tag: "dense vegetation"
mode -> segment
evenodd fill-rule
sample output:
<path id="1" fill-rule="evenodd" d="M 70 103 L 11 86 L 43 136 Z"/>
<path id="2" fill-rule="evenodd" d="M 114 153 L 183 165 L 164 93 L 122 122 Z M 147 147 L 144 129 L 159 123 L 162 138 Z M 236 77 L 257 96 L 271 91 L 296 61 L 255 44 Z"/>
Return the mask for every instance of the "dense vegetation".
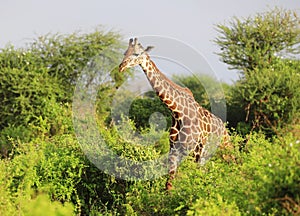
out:
<path id="1" fill-rule="evenodd" d="M 242 21 L 235 18 L 227 25 L 218 25 L 217 28 L 220 34 L 216 41 L 220 48 L 220 54 L 221 60 L 229 65 L 231 69 L 237 69 L 240 73 L 240 80 L 235 84 L 235 88 L 232 93 L 233 101 L 245 111 L 244 114 L 247 124 L 253 129 L 263 130 L 265 132 L 271 134 L 277 133 L 280 128 L 298 119 L 300 105 L 299 100 L 299 55 L 300 49 L 299 44 L 300 36 L 299 19 L 296 13 L 276 8 L 268 13 L 257 14 L 254 18 L 248 18 Z M 294 57 L 298 55 L 298 59 Z"/>
<path id="2" fill-rule="evenodd" d="M 24 48 L 16 48 L 9 46 L 1 49 L 0 56 L 0 146 L 1 153 L 0 168 L 0 215 L 200 215 L 300 215 L 300 72 L 299 50 L 300 34 L 300 20 L 294 12 L 280 9 L 274 10 L 244 19 L 235 18 L 227 24 L 217 25 L 219 35 L 215 42 L 220 46 L 220 59 L 241 73 L 240 79 L 234 85 L 222 84 L 226 96 L 228 124 L 234 148 L 226 153 L 234 156 L 232 161 L 225 161 L 219 156 L 225 153 L 220 150 L 206 165 L 201 167 L 188 157 L 181 165 L 171 193 L 164 191 L 166 176 L 162 176 L 149 180 L 127 180 L 119 179 L 99 169 L 89 160 L 76 136 L 74 126 L 74 106 L 72 111 L 72 104 L 75 87 L 82 71 L 89 71 L 90 66 L 97 63 L 95 59 L 101 59 L 100 66 L 109 72 L 109 78 L 99 85 L 95 104 L 96 110 L 95 120 L 100 134 L 104 137 L 108 146 L 122 158 L 129 158 L 133 161 L 153 160 L 168 152 L 168 133 L 164 127 L 153 125 L 149 118 L 161 118 L 150 114 L 158 112 L 169 116 L 168 112 L 151 92 L 141 97 L 133 98 L 127 119 L 121 112 L 132 98 L 132 93 L 124 91 L 119 95 L 118 106 L 111 106 L 120 86 L 131 74 L 119 72 L 108 65 L 117 66 L 121 60 L 122 49 L 121 36 L 113 32 L 105 33 L 98 30 L 91 33 L 75 33 L 71 35 L 46 35 L 35 40 Z M 183 84 L 191 89 L 199 103 L 210 109 L 211 100 L 207 96 L 203 87 L 198 85 L 192 77 L 177 77 Z M 90 85 L 98 78 L 92 72 L 85 84 Z M 126 173 L 125 169 L 117 164 L 110 168 Z M 134 175 L 138 175 L 144 167 L 130 170 Z M 159 171 L 152 167 L 149 172 L 154 174 Z M 212 79 L 205 77 L 205 81 L 213 83 Z M 133 136 L 132 130 L 137 131 L 138 136 Z M 167 118 L 165 126 L 171 124 Z"/>

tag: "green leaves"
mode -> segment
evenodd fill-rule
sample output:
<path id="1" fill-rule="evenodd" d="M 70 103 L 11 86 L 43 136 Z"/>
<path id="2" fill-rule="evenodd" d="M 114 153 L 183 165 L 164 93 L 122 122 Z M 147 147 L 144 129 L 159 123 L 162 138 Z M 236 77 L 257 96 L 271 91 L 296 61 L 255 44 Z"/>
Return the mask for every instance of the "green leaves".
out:
<path id="1" fill-rule="evenodd" d="M 235 90 L 236 94 L 240 94 L 240 96 L 249 106 L 249 111 L 252 115 L 249 120 L 255 122 L 257 127 L 261 129 L 266 128 L 271 131 L 275 132 L 283 126 L 292 123 L 294 119 L 299 117 L 298 115 L 300 108 L 299 98 L 300 94 L 300 89 L 298 84 L 300 81 L 299 71 L 300 67 L 299 61 L 294 61 L 293 66 L 286 64 L 284 60 L 278 60 L 276 64 L 273 64 L 272 68 L 263 68 L 259 70 L 257 69 L 251 73 L 246 75 L 244 79 L 237 82 Z M 295 66 L 299 68 L 295 70 Z"/>
<path id="2" fill-rule="evenodd" d="M 300 61 L 292 56 L 300 50 L 296 48 L 300 43 L 300 20 L 293 11 L 276 8 L 268 12 L 257 14 L 256 16 L 243 19 L 234 18 L 227 26 L 219 25 L 216 27 L 220 34 L 215 41 L 220 47 L 220 56 L 222 61 L 228 64 L 230 69 L 237 69 L 242 75 L 235 85 L 230 103 L 235 104 L 240 104 L 240 108 L 245 110 L 245 117 L 244 121 L 249 122 L 253 129 L 263 130 L 271 134 L 278 133 L 279 129 L 297 119 L 299 119 L 300 103 L 299 97 L 300 93 L 299 82 L 299 77 Z"/>
<path id="3" fill-rule="evenodd" d="M 31 137 L 36 136 L 52 136 L 56 134 L 64 133 L 72 129 L 70 106 L 73 96 L 77 78 L 89 62 L 100 56 L 105 50 L 105 59 L 106 65 L 117 65 L 119 61 L 121 44 L 120 39 L 120 35 L 112 32 L 104 33 L 98 29 L 93 32 L 85 34 L 76 32 L 70 35 L 49 34 L 44 36 L 40 36 L 31 43 L 27 44 L 27 48 L 15 48 L 11 46 L 1 49 L 0 56 L 0 96 L 1 100 L 0 107 L 0 120 L 1 140 L 5 140 L 12 133 L 6 134 L 7 131 L 13 131 L 7 127 L 22 128 L 27 131 L 31 131 Z M 111 70 L 111 76 L 115 86 L 120 85 L 124 79 L 123 75 L 117 72 L 117 70 Z M 9 144 L 7 141 L 0 143 L 0 151 L 7 151 Z M 18 137 L 27 141 L 29 137 L 23 138 L 22 136 Z M 17 137 L 23 133 L 21 132 L 12 137 Z M 106 68 L 105 69 L 110 70 L 113 68 Z"/>
<path id="4" fill-rule="evenodd" d="M 169 193 L 165 193 L 161 188 L 164 183 L 164 179 L 158 179 L 153 182 L 136 182 L 129 189 L 127 195 L 127 199 L 133 210 L 139 214 L 148 215 L 219 215 L 255 215 L 274 214 L 282 215 L 291 214 L 297 211 L 300 202 L 299 191 L 299 174 L 300 170 L 298 164 L 299 158 L 300 142 L 288 135 L 282 139 L 275 138 L 271 140 L 266 139 L 264 135 L 254 133 L 249 139 L 247 146 L 247 151 L 240 152 L 238 149 L 243 141 L 242 137 L 238 135 L 232 134 L 232 143 L 236 148 L 230 152 L 237 159 L 236 163 L 226 163 L 216 156 L 204 166 L 200 167 L 189 157 L 181 164 L 178 172 L 173 184 L 174 189 Z M 285 202 L 291 201 L 289 206 Z"/>
<path id="5" fill-rule="evenodd" d="M 135 126 L 140 130 L 145 129 L 150 127 L 150 123 L 149 121 L 151 116 L 152 116 L 152 118 L 154 113 L 158 113 L 163 116 L 167 120 L 167 124 L 165 130 L 167 130 L 171 125 L 171 113 L 167 108 L 159 99 L 155 94 L 154 91 L 152 97 L 153 98 L 138 98 L 133 101 L 130 107 L 129 112 L 129 117 L 135 122 Z M 159 119 L 156 120 L 158 121 L 154 121 L 155 123 L 159 122 Z"/>
<path id="6" fill-rule="evenodd" d="M 254 17 L 246 18 L 242 20 L 235 17 L 229 22 L 227 26 L 221 24 L 217 25 L 217 30 L 220 34 L 215 41 L 220 47 L 220 54 L 221 60 L 229 65 L 230 69 L 236 69 L 242 72 L 243 76 L 248 70 L 252 70 L 256 68 L 268 67 L 272 62 L 275 57 L 275 54 L 283 51 L 296 52 L 294 45 L 299 44 L 300 40 L 299 34 L 300 32 L 299 25 L 300 21 L 296 14 L 291 11 L 276 8 L 268 12 L 258 14 Z"/>

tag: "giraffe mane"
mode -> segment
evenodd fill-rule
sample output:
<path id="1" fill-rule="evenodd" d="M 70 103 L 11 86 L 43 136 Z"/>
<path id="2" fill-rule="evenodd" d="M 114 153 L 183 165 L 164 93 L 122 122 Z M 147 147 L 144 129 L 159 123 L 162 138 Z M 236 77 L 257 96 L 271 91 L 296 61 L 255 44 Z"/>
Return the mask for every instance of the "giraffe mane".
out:
<path id="1" fill-rule="evenodd" d="M 170 86 L 172 86 L 175 90 L 178 89 L 185 92 L 186 94 L 187 92 L 187 95 L 192 97 L 193 98 L 194 98 L 193 94 L 190 89 L 189 89 L 185 87 L 183 87 L 175 83 L 167 77 L 166 76 L 166 75 L 159 70 L 153 61 L 152 62 L 153 66 L 154 64 L 155 70 L 156 70 L 160 73 L 160 77 L 161 76 L 168 82 Z"/>

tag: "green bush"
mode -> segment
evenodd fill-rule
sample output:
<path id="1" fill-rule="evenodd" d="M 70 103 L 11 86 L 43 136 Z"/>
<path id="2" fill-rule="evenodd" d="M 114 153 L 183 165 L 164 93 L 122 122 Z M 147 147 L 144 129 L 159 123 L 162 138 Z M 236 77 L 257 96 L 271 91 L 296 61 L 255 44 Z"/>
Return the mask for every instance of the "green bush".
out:
<path id="1" fill-rule="evenodd" d="M 220 47 L 220 56 L 222 61 L 228 65 L 230 69 L 236 69 L 241 72 L 242 76 L 256 69 L 268 68 L 272 66 L 273 60 L 277 59 L 278 54 L 292 54 L 300 51 L 296 48 L 299 43 L 299 35 L 300 31 L 299 26 L 299 18 L 296 11 L 277 8 L 275 8 L 265 12 L 258 13 L 251 17 L 241 18 L 235 17 L 225 24 L 221 24 L 217 25 L 217 30 L 219 34 L 215 41 Z"/>
<path id="2" fill-rule="evenodd" d="M 63 202 L 68 206 L 74 204 L 66 204 L 71 203 L 71 199 L 74 194 L 74 189 L 78 180 L 78 176 L 81 177 L 82 162 L 80 162 L 71 148 L 64 148 L 39 140 L 35 140 L 34 142 L 26 143 L 18 143 L 11 158 L 1 160 L 1 165 L 6 165 L 1 167 L 1 177 L 0 185 L 6 193 L 1 197 L 11 208 L 6 212 L 1 212 L 12 216 L 18 212 L 26 214 L 30 214 L 29 206 L 41 204 L 41 208 L 45 205 L 43 209 L 45 211 L 46 206 L 56 205 L 53 210 L 59 208 L 60 210 L 59 204 L 52 203 L 49 198 Z M 44 196 L 40 197 L 38 193 L 43 193 L 48 194 L 48 199 Z M 2 202 L 0 204 L 0 209 L 5 209 Z M 70 211 L 74 211 L 73 206 Z"/>
<path id="3" fill-rule="evenodd" d="M 60 202 L 54 201 L 54 202 L 50 200 L 48 195 L 44 194 L 38 194 L 37 196 L 28 202 L 24 204 L 24 208 L 23 213 L 24 215 L 33 216 L 38 216 L 43 215 L 47 216 L 72 215 L 74 214 L 74 208 L 72 204 L 70 203 L 61 204 Z"/>
<path id="4" fill-rule="evenodd" d="M 29 208 L 36 206 L 42 208 L 36 211 L 38 212 L 48 208 L 54 211 L 70 212 L 71 208 L 74 213 L 85 215 L 93 211 L 100 212 L 114 212 L 114 208 L 120 206 L 122 202 L 120 198 L 125 186 L 120 186 L 122 181 L 103 173 L 85 158 L 76 138 L 72 135 L 61 135 L 55 137 L 48 141 L 34 140 L 29 143 L 21 143 L 15 144 L 14 153 L 13 157 L 0 160 L 0 188 L 2 192 L 0 196 L 0 215 L 30 214 L 35 211 Z"/>
<path id="5" fill-rule="evenodd" d="M 223 200 L 222 196 L 217 196 L 217 200 L 209 200 L 209 201 L 202 199 L 197 200 L 187 212 L 186 216 L 199 216 L 203 215 L 214 216 L 224 215 L 225 216 L 237 216 L 241 215 L 241 214 L 236 204 L 234 203 L 229 204 Z"/>
<path id="6" fill-rule="evenodd" d="M 112 32 L 104 33 L 98 30 L 91 33 L 83 34 L 77 32 L 70 35 L 48 35 L 42 36 L 28 44 L 26 48 L 15 48 L 11 46 L 1 49 L 0 56 L 0 96 L 2 99 L 0 106 L 0 137 L 1 141 L 0 148 L 3 156 L 7 156 L 11 148 L 8 138 L 16 138 L 26 142 L 35 137 L 50 137 L 59 134 L 69 133 L 73 131 L 72 124 L 70 102 L 72 102 L 75 84 L 81 73 L 94 59 L 101 58 L 103 61 L 101 66 L 116 65 L 120 58 L 119 50 L 121 46 L 120 35 Z M 116 71 L 118 70 L 112 70 L 110 74 L 116 86 L 121 84 L 124 79 L 124 75 Z M 94 69 L 91 79 L 95 77 L 95 71 L 97 68 Z"/>
<path id="7" fill-rule="evenodd" d="M 300 81 L 299 71 L 300 67 L 300 62 L 298 61 L 279 60 L 276 64 L 274 63 L 272 67 L 253 71 L 253 72 L 245 75 L 245 79 L 238 81 L 234 90 L 233 100 L 239 101 L 247 101 L 248 104 L 244 115 L 247 119 L 247 121 L 252 123 L 252 127 L 260 129 L 270 134 L 275 133 L 280 135 L 279 130 L 289 124 L 293 123 L 295 119 L 299 119 L 300 104 L 299 100 L 300 96 L 300 89 L 298 84 Z"/>
<path id="8" fill-rule="evenodd" d="M 129 110 L 129 118 L 133 120 L 135 122 L 135 126 L 140 130 L 145 129 L 150 127 L 150 117 L 154 117 L 153 113 L 158 113 L 158 114 L 163 116 L 166 120 L 166 124 L 164 129 L 167 130 L 171 125 L 171 113 L 167 108 L 161 101 L 159 98 L 154 95 L 152 97 L 148 98 L 149 97 L 143 98 L 138 98 L 133 101 Z M 152 123 L 158 123 L 160 120 L 160 118 L 156 119 L 151 119 L 155 122 Z"/>
<path id="9" fill-rule="evenodd" d="M 232 153 L 236 158 L 236 162 L 228 164 L 216 156 L 203 167 L 200 167 L 191 160 L 187 160 L 180 165 L 179 171 L 173 185 L 175 189 L 169 193 L 163 190 L 164 184 L 166 179 L 162 178 L 152 182 L 138 182 L 131 186 L 126 199 L 131 208 L 127 208 L 132 210 L 138 215 L 200 215 L 204 214 L 211 215 L 242 215 L 246 214 L 255 215 L 284 215 L 296 213 L 300 209 L 299 190 L 299 175 L 300 169 L 297 165 L 299 157 L 300 142 L 288 135 L 283 139 L 267 140 L 262 134 L 253 134 L 242 153 L 238 149 L 244 139 L 237 135 L 233 135 L 233 142 L 236 147 Z"/>
<path id="10" fill-rule="evenodd" d="M 254 16 L 243 19 L 235 18 L 226 25 L 221 24 L 216 27 L 220 33 L 215 42 L 220 46 L 220 56 L 222 61 L 228 65 L 230 69 L 237 69 L 240 73 L 240 78 L 236 83 L 229 102 L 233 109 L 231 113 L 238 109 L 240 114 L 236 117 L 231 114 L 227 115 L 234 126 L 239 124 L 239 126 L 243 131 L 252 130 L 262 130 L 270 135 L 275 134 L 279 135 L 279 130 L 299 117 L 298 113 L 300 109 L 299 98 L 300 93 L 299 84 L 299 69 L 300 63 L 294 54 L 299 53 L 298 45 L 300 41 L 299 17 L 294 11 L 275 8 L 273 10 L 263 13 L 259 13 Z M 245 120 L 240 121 L 241 117 Z"/>
<path id="11" fill-rule="evenodd" d="M 11 141 L 13 140 L 18 140 L 22 139 L 22 141 L 27 142 L 29 142 L 34 136 L 34 134 L 32 134 L 32 131 L 26 127 L 22 125 L 19 126 L 15 127 L 13 127 L 9 126 L 1 130 L 0 135 L 0 153 L 3 158 L 5 158 L 9 156 L 9 154 L 13 148 L 14 147 L 16 147 L 12 145 L 15 144 Z"/>
<path id="12" fill-rule="evenodd" d="M 36 125 L 40 120 L 40 116 L 45 119 L 51 117 L 51 112 L 52 106 L 57 106 L 56 101 L 57 95 L 61 94 L 59 86 L 52 77 L 50 77 L 45 69 L 32 66 L 28 71 L 24 69 L 10 68 L 1 68 L 0 73 L 1 85 L 0 94 L 2 99 L 0 116 L 1 120 L 1 129 L 8 126 L 18 126 L 22 125 L 24 126 L 31 123 Z"/>

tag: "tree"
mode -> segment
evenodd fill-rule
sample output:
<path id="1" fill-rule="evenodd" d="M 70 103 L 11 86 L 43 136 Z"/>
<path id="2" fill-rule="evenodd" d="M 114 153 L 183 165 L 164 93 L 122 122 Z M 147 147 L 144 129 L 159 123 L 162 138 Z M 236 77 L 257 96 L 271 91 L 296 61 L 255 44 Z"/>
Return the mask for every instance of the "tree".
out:
<path id="1" fill-rule="evenodd" d="M 300 80 L 299 76 L 300 62 L 296 57 L 299 53 L 300 35 L 300 20 L 294 11 L 275 8 L 269 12 L 257 14 L 256 16 L 243 19 L 234 18 L 229 22 L 228 26 L 220 24 L 217 28 L 219 35 L 215 41 L 220 47 L 220 54 L 221 59 L 224 63 L 228 64 L 230 69 L 235 69 L 239 71 L 241 75 L 235 86 L 232 96 L 233 103 L 241 105 L 244 109 L 245 122 L 250 123 L 251 127 L 268 131 L 272 133 L 277 133 L 278 129 L 284 125 L 290 123 L 297 117 L 300 110 L 300 89 L 298 84 Z"/>
<path id="2" fill-rule="evenodd" d="M 299 53 L 300 34 L 300 29 L 299 27 L 300 21 L 295 11 L 285 10 L 276 8 L 268 12 L 258 14 L 254 17 L 249 17 L 242 20 L 235 17 L 226 25 L 221 24 L 217 25 L 217 30 L 220 34 L 215 41 L 220 47 L 221 52 L 219 54 L 224 63 L 228 64 L 230 69 L 236 69 L 240 71 L 243 76 L 248 72 L 252 72 L 253 70 L 271 66 L 278 57 L 278 54 Z"/>
<path id="3" fill-rule="evenodd" d="M 117 65 L 120 60 L 121 51 L 121 47 L 120 35 L 112 32 L 104 33 L 101 31 L 97 30 L 91 33 L 75 33 L 68 35 L 51 34 L 42 36 L 30 43 L 24 48 L 16 48 L 9 46 L 0 50 L 0 96 L 1 100 L 0 107 L 0 150 L 6 151 L 6 147 L 7 137 L 19 138 L 27 140 L 32 136 L 41 135 L 51 136 L 59 133 L 63 133 L 72 130 L 72 121 L 70 109 L 70 103 L 72 102 L 76 81 L 82 72 L 96 57 L 105 58 L 106 64 Z M 125 78 L 124 74 L 119 73 L 116 68 L 107 73 L 111 78 L 112 88 L 119 87 Z M 105 97 L 106 92 L 102 92 L 100 96 Z M 98 73 L 98 71 L 92 71 L 91 75 Z"/>

